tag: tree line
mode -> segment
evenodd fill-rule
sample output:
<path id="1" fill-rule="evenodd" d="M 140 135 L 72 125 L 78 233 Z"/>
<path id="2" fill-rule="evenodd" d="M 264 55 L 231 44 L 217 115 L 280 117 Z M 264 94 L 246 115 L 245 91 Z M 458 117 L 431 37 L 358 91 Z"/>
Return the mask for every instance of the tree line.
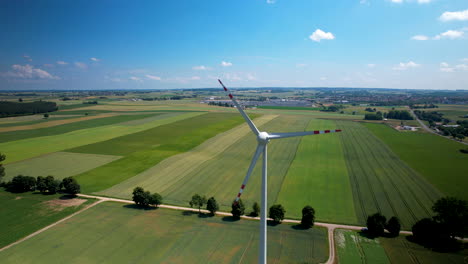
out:
<path id="1" fill-rule="evenodd" d="M 445 197 L 436 201 L 432 207 L 432 211 L 436 214 L 429 218 L 424 218 L 416 222 L 412 227 L 412 235 L 411 239 L 415 242 L 432 249 L 439 250 L 456 249 L 459 245 L 455 238 L 465 238 L 468 234 L 468 202 L 454 197 Z M 379 213 L 377 213 L 368 217 L 366 222 L 367 228 L 366 232 L 372 237 L 384 236 L 386 229 L 392 237 L 398 236 L 401 228 L 400 222 L 398 218 L 394 216 L 387 223 L 386 217 Z"/>
<path id="2" fill-rule="evenodd" d="M 4 117 L 25 115 L 50 112 L 57 111 L 58 108 L 55 102 L 36 101 L 34 102 L 18 102 L 4 101 L 0 101 L 0 117 Z"/>
<path id="3" fill-rule="evenodd" d="M 80 192 L 80 186 L 75 178 L 69 177 L 64 178 L 62 181 L 56 179 L 52 176 L 45 176 L 47 177 L 40 176 L 36 177 L 19 175 L 14 177 L 13 177 L 11 181 L 1 184 L 7 191 L 15 193 L 19 193 L 33 191 L 38 191 L 44 194 L 54 194 L 58 192 L 63 191 L 69 194 L 75 195 Z"/>

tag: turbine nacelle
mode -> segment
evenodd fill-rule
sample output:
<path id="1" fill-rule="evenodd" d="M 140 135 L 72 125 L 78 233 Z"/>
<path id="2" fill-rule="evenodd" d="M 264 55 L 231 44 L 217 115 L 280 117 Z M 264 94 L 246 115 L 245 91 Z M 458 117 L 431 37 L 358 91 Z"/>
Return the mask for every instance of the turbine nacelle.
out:
<path id="1" fill-rule="evenodd" d="M 257 137 L 257 139 L 258 143 L 263 145 L 267 144 L 270 140 L 269 138 L 269 134 L 266 132 L 260 132 Z"/>

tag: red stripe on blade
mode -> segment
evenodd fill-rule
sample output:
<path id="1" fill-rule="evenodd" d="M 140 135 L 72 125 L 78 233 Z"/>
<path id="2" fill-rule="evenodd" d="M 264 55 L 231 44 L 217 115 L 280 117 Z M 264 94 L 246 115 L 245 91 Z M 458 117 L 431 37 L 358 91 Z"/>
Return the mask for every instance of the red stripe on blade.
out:
<path id="1" fill-rule="evenodd" d="M 326 130 L 323 132 L 327 133 L 330 133 L 330 130 Z"/>
<path id="2" fill-rule="evenodd" d="M 241 196 L 241 192 L 240 194 L 239 192 L 237 197 L 240 197 Z"/>
<path id="3" fill-rule="evenodd" d="M 229 96 L 232 100 L 233 98 L 233 97 L 230 93 Z"/>
<path id="4" fill-rule="evenodd" d="M 319 131 L 313 131 L 314 134 L 319 134 L 321 132 Z"/>
<path id="5" fill-rule="evenodd" d="M 243 185 L 242 184 L 241 189 L 244 189 L 245 187 L 245 185 Z"/>
<path id="6" fill-rule="evenodd" d="M 342 130 L 341 129 L 337 129 L 337 130 L 334 131 L 336 132 L 341 132 Z"/>

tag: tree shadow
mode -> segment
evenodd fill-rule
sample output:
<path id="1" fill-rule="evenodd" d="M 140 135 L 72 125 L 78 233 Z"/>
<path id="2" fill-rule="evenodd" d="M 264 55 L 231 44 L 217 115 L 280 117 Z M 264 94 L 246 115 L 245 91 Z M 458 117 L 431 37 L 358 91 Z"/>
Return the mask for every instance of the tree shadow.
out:
<path id="1" fill-rule="evenodd" d="M 378 237 L 379 236 L 376 236 L 367 231 L 360 231 L 356 233 L 358 233 L 358 235 L 360 235 L 362 237 L 369 239 L 374 239 Z"/>
<path id="2" fill-rule="evenodd" d="M 190 216 L 197 213 L 194 212 L 192 211 L 182 211 L 182 215 L 185 216 Z"/>
<path id="3" fill-rule="evenodd" d="M 273 227 L 278 225 L 282 223 L 280 222 L 276 222 L 271 220 L 267 220 L 267 225 L 269 226 L 273 226 Z"/>
<path id="4" fill-rule="evenodd" d="M 467 247 L 466 243 L 464 243 L 455 239 L 448 238 L 446 239 L 436 239 L 433 241 L 421 241 L 417 239 L 412 235 L 408 236 L 406 236 L 406 240 L 409 242 L 422 246 L 428 249 L 436 252 L 445 253 L 457 252 L 463 250 Z"/>
<path id="5" fill-rule="evenodd" d="M 68 200 L 73 199 L 77 197 L 76 195 L 69 194 L 65 194 L 59 197 L 60 200 Z"/>
<path id="6" fill-rule="evenodd" d="M 307 230 L 312 228 L 314 226 L 310 227 L 306 227 L 301 224 L 295 224 L 297 225 L 292 225 L 291 228 L 295 230 Z"/>
<path id="7" fill-rule="evenodd" d="M 133 209 L 149 211 L 152 210 L 156 210 L 160 207 L 155 207 L 149 206 L 147 207 L 134 204 L 125 204 L 127 205 L 123 205 L 123 207 Z"/>
<path id="8" fill-rule="evenodd" d="M 198 218 L 207 218 L 211 217 L 211 214 L 199 213 L 198 214 Z"/>
<path id="9" fill-rule="evenodd" d="M 236 222 L 240 220 L 240 218 L 231 216 L 224 216 L 222 219 L 222 221 L 229 222 Z"/>

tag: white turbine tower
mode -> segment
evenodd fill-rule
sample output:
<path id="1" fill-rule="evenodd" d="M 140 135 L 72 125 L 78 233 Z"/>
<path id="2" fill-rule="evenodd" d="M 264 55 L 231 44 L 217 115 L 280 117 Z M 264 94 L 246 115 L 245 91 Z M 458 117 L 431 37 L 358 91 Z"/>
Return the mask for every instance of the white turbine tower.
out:
<path id="1" fill-rule="evenodd" d="M 286 133 L 274 133 L 260 132 L 228 90 L 218 78 L 219 82 L 228 94 L 230 98 L 253 132 L 257 137 L 258 144 L 256 150 L 238 194 L 235 200 L 234 205 L 238 202 L 259 157 L 263 152 L 262 181 L 261 208 L 260 227 L 259 252 L 259 263 L 266 263 L 267 251 L 267 198 L 267 145 L 271 139 L 277 139 L 300 136 L 321 134 L 337 132 L 341 132 L 341 130 L 310 131 Z"/>

